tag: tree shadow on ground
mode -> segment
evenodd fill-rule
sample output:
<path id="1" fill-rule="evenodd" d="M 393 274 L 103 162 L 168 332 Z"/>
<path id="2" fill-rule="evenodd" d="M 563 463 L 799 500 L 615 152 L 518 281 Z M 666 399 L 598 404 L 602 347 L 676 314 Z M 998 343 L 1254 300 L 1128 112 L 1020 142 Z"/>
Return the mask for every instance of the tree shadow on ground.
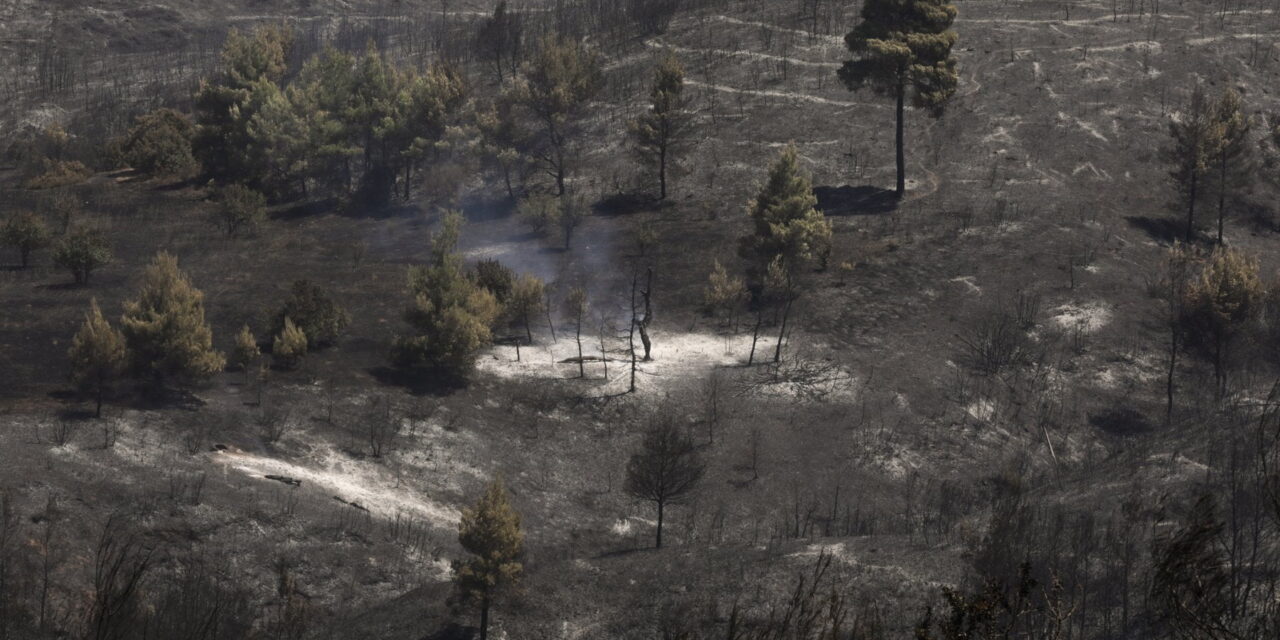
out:
<path id="1" fill-rule="evenodd" d="M 463 198 L 458 207 L 464 214 L 468 222 L 487 222 L 508 218 L 516 209 L 517 201 L 505 195 L 498 197 L 487 196 L 480 194 L 472 194 Z"/>
<path id="2" fill-rule="evenodd" d="M 818 201 L 817 207 L 828 216 L 863 215 L 874 215 L 890 213 L 896 209 L 899 201 L 894 191 L 867 185 L 859 186 L 843 185 L 838 187 L 828 186 L 818 186 L 813 189 Z"/>
<path id="3" fill-rule="evenodd" d="M 1126 216 L 1125 220 L 1133 227 L 1145 233 L 1154 240 L 1165 242 L 1171 242 L 1181 239 L 1185 236 L 1185 227 L 1171 219 L 1146 216 Z"/>
<path id="4" fill-rule="evenodd" d="M 416 396 L 430 395 L 437 396 L 447 396 L 466 387 L 466 380 L 434 371 L 419 369 L 404 369 L 388 366 L 377 366 L 367 369 L 368 373 L 380 383 L 399 387 Z"/>
<path id="5" fill-rule="evenodd" d="M 592 210 L 595 215 L 605 217 L 629 215 L 658 207 L 661 203 L 650 195 L 637 192 L 611 194 L 602 198 L 591 205 Z"/>
<path id="6" fill-rule="evenodd" d="M 457 623 L 451 622 L 431 634 L 424 636 L 423 640 L 472 640 L 478 637 L 478 630 L 474 627 L 461 625 Z"/>
<path id="7" fill-rule="evenodd" d="M 269 217 L 273 220 L 282 221 L 292 221 L 323 214 L 327 212 L 334 211 L 338 208 L 339 203 L 337 198 L 319 198 L 292 202 L 284 205 L 270 213 Z"/>
<path id="8" fill-rule="evenodd" d="M 47 291 L 69 291 L 83 289 L 87 288 L 87 284 L 82 283 L 73 282 L 61 282 L 38 285 L 38 288 Z"/>
<path id="9" fill-rule="evenodd" d="M 1118 407 L 1105 410 L 1089 415 L 1089 423 L 1094 427 L 1110 435 L 1124 437 L 1139 435 L 1151 431 L 1152 426 L 1144 414 L 1134 409 L 1127 407 Z"/>

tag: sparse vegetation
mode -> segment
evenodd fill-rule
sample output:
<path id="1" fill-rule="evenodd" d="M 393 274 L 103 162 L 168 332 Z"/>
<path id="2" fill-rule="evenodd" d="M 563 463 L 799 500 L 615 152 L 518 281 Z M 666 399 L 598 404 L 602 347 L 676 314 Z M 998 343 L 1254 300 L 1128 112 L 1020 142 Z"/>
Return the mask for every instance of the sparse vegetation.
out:
<path id="1" fill-rule="evenodd" d="M 1280 555 L 1275 473 L 1280 466 L 1280 280 L 1276 250 L 1280 101 L 1273 90 L 1275 8 L 1258 4 L 1041 4 L 874 0 L 855 7 L 823 0 L 422 3 L 346 0 L 276 3 L 15 2 L 0 24 L 0 108 L 0 638 L 401 639 L 469 637 L 766 640 L 1280 638 Z"/>

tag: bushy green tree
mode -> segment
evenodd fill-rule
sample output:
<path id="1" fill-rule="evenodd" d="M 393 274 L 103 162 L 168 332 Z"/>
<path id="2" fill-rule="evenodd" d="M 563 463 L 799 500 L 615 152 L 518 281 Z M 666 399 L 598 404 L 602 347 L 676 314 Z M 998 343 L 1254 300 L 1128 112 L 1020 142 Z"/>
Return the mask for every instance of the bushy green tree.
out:
<path id="1" fill-rule="evenodd" d="M 475 124 L 479 135 L 477 151 L 483 167 L 502 178 L 508 197 L 515 200 L 517 187 L 522 187 L 527 173 L 534 164 L 534 159 L 529 155 L 533 142 L 530 134 L 521 126 L 517 113 L 517 103 L 510 94 L 478 110 L 475 115 Z"/>
<path id="2" fill-rule="evenodd" d="M 506 305 L 510 299 L 516 282 L 516 276 L 513 270 L 495 259 L 485 259 L 476 263 L 474 270 L 476 283 L 494 295 L 499 304 Z"/>
<path id="3" fill-rule="evenodd" d="M 533 194 L 522 199 L 517 206 L 518 214 L 535 233 L 549 237 L 559 234 L 563 239 L 565 249 L 570 249 L 573 234 L 586 218 L 588 211 L 587 204 L 579 197 L 557 197 L 546 194 Z"/>
<path id="4" fill-rule="evenodd" d="M 361 149 L 350 136 L 344 118 L 351 102 L 355 86 L 355 56 L 329 47 L 306 61 L 289 90 L 289 100 L 305 120 L 306 139 L 303 146 L 303 155 L 306 159 L 306 178 L 332 193 L 345 196 L 349 193 L 354 174 L 353 165 L 361 155 Z"/>
<path id="5" fill-rule="evenodd" d="M 288 199 L 299 195 L 308 196 L 308 178 L 312 175 L 313 155 L 319 150 L 309 147 L 312 137 L 311 126 L 323 126 L 324 113 L 306 113 L 306 105 L 301 102 L 296 89 L 282 90 L 272 83 L 257 83 L 253 113 L 245 124 L 247 138 L 251 146 L 247 155 L 260 161 L 263 173 L 254 180 L 264 192 L 278 199 Z"/>
<path id="6" fill-rule="evenodd" d="M 536 276 L 525 274 L 515 281 L 510 298 L 506 304 L 506 311 L 511 321 L 520 323 L 525 329 L 528 342 L 532 344 L 531 321 L 533 317 L 546 311 L 546 292 L 544 282 Z"/>
<path id="7" fill-rule="evenodd" d="M 809 177 L 800 169 L 796 149 L 789 145 L 770 169 L 768 180 L 747 209 L 754 230 L 740 240 L 739 255 L 752 262 L 754 272 L 761 276 L 766 266 L 776 258 L 781 258 L 788 269 L 796 269 L 803 263 L 816 262 L 823 266 L 829 253 L 832 231 L 831 224 L 816 207 L 817 202 Z"/>
<path id="8" fill-rule="evenodd" d="M 177 258 L 161 251 L 153 260 L 144 273 L 143 282 L 137 298 L 125 304 L 120 326 L 130 351 L 131 368 L 136 375 L 149 377 L 159 385 L 170 379 L 190 380 L 208 377 L 225 366 L 225 358 L 212 347 L 212 333 L 205 319 L 204 296 L 179 268 Z"/>
<path id="9" fill-rule="evenodd" d="M 193 174 L 199 166 L 193 154 L 192 145 L 196 129 L 188 117 L 172 109 L 163 108 L 152 112 L 139 116 L 121 143 L 120 151 L 124 162 L 130 167 L 146 175 L 177 178 L 186 178 Z"/>
<path id="10" fill-rule="evenodd" d="M 732 276 L 720 262 L 716 260 L 703 293 L 703 304 L 705 309 L 714 316 L 724 325 L 729 324 L 737 310 L 747 298 L 747 289 L 742 278 Z"/>
<path id="11" fill-rule="evenodd" d="M 230 363 L 246 372 L 246 379 L 261 355 L 258 343 L 249 326 L 246 323 L 236 337 L 235 344 Z"/>
<path id="12" fill-rule="evenodd" d="M 685 71 L 678 58 L 669 51 L 660 58 L 654 71 L 650 92 L 651 104 L 650 109 L 638 117 L 631 125 L 631 133 L 639 158 L 657 174 L 659 182 L 659 199 L 667 198 L 669 173 L 688 138 L 693 116 L 688 109 L 688 100 L 684 94 Z"/>
<path id="13" fill-rule="evenodd" d="M 409 290 L 414 300 L 404 316 L 412 331 L 410 335 L 397 338 L 392 355 L 393 362 L 399 367 L 433 369 L 452 375 L 464 375 L 473 364 L 476 353 L 492 341 L 491 327 L 499 315 L 500 309 L 495 297 L 468 277 L 456 246 L 463 222 L 461 212 L 446 212 L 439 231 L 432 236 L 430 264 L 411 268 L 409 274 Z"/>
<path id="14" fill-rule="evenodd" d="M 105 235 L 97 229 L 86 227 L 80 227 L 70 231 L 54 244 L 53 257 L 55 264 L 70 271 L 76 284 L 87 284 L 95 270 L 110 263 L 112 259 L 112 253 Z"/>
<path id="15" fill-rule="evenodd" d="M 18 164 L 19 174 L 23 179 L 23 186 L 30 189 L 52 189 L 80 183 L 92 174 L 80 158 L 87 154 L 77 152 L 77 139 L 59 124 L 54 123 L 20 137 L 11 147 L 10 154 Z"/>
<path id="16" fill-rule="evenodd" d="M 458 541 L 471 557 L 453 562 L 454 580 L 462 596 L 478 604 L 480 611 L 480 640 L 487 640 L 490 609 L 494 599 L 504 591 L 516 585 L 522 576 L 523 568 L 521 561 L 523 555 L 524 537 L 521 527 L 521 521 L 501 480 L 497 478 L 488 485 L 483 496 L 473 507 L 464 509 L 459 525 Z"/>
<path id="17" fill-rule="evenodd" d="M 263 194 L 241 184 L 231 184 L 220 191 L 217 212 L 218 221 L 230 238 L 242 232 L 255 232 L 266 219 L 266 199 Z"/>
<path id="18" fill-rule="evenodd" d="M 95 416 L 100 418 L 104 396 L 111 386 L 124 371 L 127 364 L 127 353 L 124 336 L 105 319 L 95 299 L 93 299 L 83 325 L 73 338 L 68 354 L 71 364 L 71 379 L 80 391 L 93 394 L 96 403 Z"/>
<path id="19" fill-rule="evenodd" d="M 1197 279 L 1191 281 L 1186 288 L 1183 309 L 1190 344 L 1204 350 L 1213 364 L 1218 398 L 1227 392 L 1227 370 L 1234 341 L 1250 323 L 1257 319 L 1263 308 L 1265 289 L 1260 278 L 1257 260 L 1239 251 L 1221 247 L 1212 253 Z"/>
<path id="20" fill-rule="evenodd" d="M 862 4 L 859 24 L 845 36 L 845 44 L 856 59 L 844 63 L 838 71 L 839 77 L 850 91 L 867 87 L 879 94 L 894 99 L 896 106 L 896 130 L 895 141 L 897 174 L 896 193 L 900 198 L 905 191 L 904 115 L 906 100 L 909 93 L 914 107 L 939 115 L 956 90 L 958 79 L 955 62 L 950 53 L 958 37 L 951 28 L 957 13 L 955 6 L 943 0 L 868 0 Z"/>
<path id="21" fill-rule="evenodd" d="M 0 228 L 0 243 L 13 247 L 19 251 L 21 268 L 26 269 L 29 264 L 29 259 L 32 252 L 47 247 L 51 242 L 51 235 L 43 219 L 34 213 L 30 212 L 19 212 L 11 215 Z"/>
<path id="22" fill-rule="evenodd" d="M 296 368 L 308 351 L 308 340 L 306 335 L 289 317 L 285 317 L 281 331 L 277 334 L 273 342 L 272 356 L 276 363 L 283 368 L 290 369 Z"/>
<path id="23" fill-rule="evenodd" d="M 404 197 L 408 200 L 415 172 L 420 167 L 427 168 L 426 175 L 428 185 L 436 175 L 446 177 L 450 187 L 455 188 L 468 177 L 467 161 L 473 154 L 473 147 L 478 134 L 468 122 L 474 120 L 469 88 L 462 75 L 453 67 L 436 63 L 424 73 L 408 75 L 398 99 L 400 125 L 385 133 L 397 151 L 396 165 L 403 171 Z"/>
<path id="24" fill-rule="evenodd" d="M 249 123 L 279 89 L 279 84 L 287 68 L 288 55 L 293 43 L 293 32 L 282 26 L 263 26 L 246 35 L 234 29 L 229 32 L 222 51 L 219 71 L 213 80 L 203 80 L 195 97 L 196 131 L 192 144 L 193 153 L 209 176 L 223 181 L 256 184 L 266 174 L 265 163 L 249 131 Z"/>
<path id="25" fill-rule="evenodd" d="M 281 147 L 301 151 L 298 159 L 311 179 L 339 184 L 344 196 L 354 182 L 356 195 L 363 202 L 382 206 L 396 194 L 397 183 L 404 186 L 403 196 L 408 199 L 417 169 L 466 155 L 473 134 L 461 130 L 470 110 L 469 90 L 460 73 L 445 64 L 435 64 L 421 74 L 395 66 L 383 53 L 371 46 L 358 57 L 329 48 L 306 63 L 288 93 L 294 113 L 301 123 L 290 121 L 285 112 L 272 119 L 278 125 L 264 128 L 284 131 Z M 306 130 L 305 140 L 298 141 L 297 129 Z"/>
<path id="26" fill-rule="evenodd" d="M 561 210 L 561 205 L 557 198 L 548 194 L 536 193 L 521 199 L 517 205 L 517 214 L 530 228 L 535 234 L 545 234 L 554 229 L 558 228 Z"/>
<path id="27" fill-rule="evenodd" d="M 512 89 L 511 98 L 533 118 L 536 138 L 532 155 L 554 181 L 557 195 L 565 195 L 575 144 L 580 133 L 580 120 L 589 102 L 601 89 L 603 78 L 602 67 L 599 56 L 577 40 L 557 35 L 544 38 L 533 56 L 522 68 L 522 76 Z"/>
<path id="28" fill-rule="evenodd" d="M 311 348 L 316 348 L 334 343 L 350 322 L 350 316 L 341 306 L 337 305 L 321 287 L 307 280 L 297 280 L 292 285 L 290 294 L 282 308 L 273 317 L 271 328 L 272 334 L 278 334 L 284 331 L 286 320 L 292 320 L 305 335 Z"/>

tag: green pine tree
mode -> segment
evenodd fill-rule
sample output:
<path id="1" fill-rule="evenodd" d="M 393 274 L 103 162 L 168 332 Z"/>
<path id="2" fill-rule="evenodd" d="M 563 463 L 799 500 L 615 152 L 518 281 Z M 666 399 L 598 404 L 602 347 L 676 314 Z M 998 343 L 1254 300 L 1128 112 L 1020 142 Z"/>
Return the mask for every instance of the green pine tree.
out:
<path id="1" fill-rule="evenodd" d="M 461 212 L 446 212 L 440 228 L 432 237 L 430 264 L 409 269 L 409 289 L 414 301 L 404 315 L 412 330 L 412 335 L 398 337 L 392 351 L 392 360 L 398 367 L 432 369 L 451 375 L 464 375 L 474 363 L 475 354 L 492 341 L 491 327 L 499 316 L 500 308 L 494 295 L 474 282 L 467 274 L 461 256 L 455 249 L 464 221 Z"/>
<path id="2" fill-rule="evenodd" d="M 602 66 L 599 56 L 576 40 L 562 36 L 550 36 L 542 40 L 537 51 L 522 69 L 522 75 L 509 96 L 532 116 L 537 131 L 533 155 L 555 183 L 557 195 L 564 195 L 574 153 L 574 146 L 580 133 L 579 122 L 588 103 L 601 89 L 603 82 Z"/>
<path id="3" fill-rule="evenodd" d="M 212 81 L 203 79 L 194 99 L 196 130 L 192 143 L 194 154 L 210 177 L 229 182 L 247 182 L 255 186 L 268 174 L 259 148 L 249 133 L 249 124 L 257 113 L 279 92 L 278 84 L 284 76 L 293 39 L 292 32 L 282 26 L 263 26 L 246 35 L 234 29 L 228 34 L 222 53 L 219 72 Z"/>
<path id="4" fill-rule="evenodd" d="M 1252 178 L 1252 146 L 1247 143 L 1251 122 L 1245 112 L 1243 101 L 1239 93 L 1228 87 L 1212 108 L 1212 118 L 1216 126 L 1215 145 L 1210 159 L 1214 183 L 1217 193 L 1217 244 L 1223 245 L 1224 221 L 1229 200 L 1232 192 L 1245 186 Z"/>
<path id="5" fill-rule="evenodd" d="M 205 319 L 203 295 L 179 268 L 176 257 L 161 251 L 146 269 L 138 298 L 125 304 L 121 327 L 129 348 L 133 371 L 138 375 L 149 376 L 159 385 L 172 378 L 187 380 L 207 377 L 225 367 L 224 356 L 212 348 L 212 333 Z"/>
<path id="6" fill-rule="evenodd" d="M 1196 205 L 1205 198 L 1204 180 L 1220 140 L 1220 130 L 1214 118 L 1213 107 L 1205 97 L 1202 89 L 1198 85 L 1193 92 L 1187 109 L 1174 115 L 1169 124 L 1170 143 L 1164 150 L 1165 157 L 1172 166 L 1169 175 L 1177 190 L 1181 205 L 1186 211 L 1185 241 L 1191 242 L 1196 230 Z"/>
<path id="7" fill-rule="evenodd" d="M 454 562 L 454 581 L 464 597 L 480 606 L 480 640 L 487 640 L 490 608 L 496 596 L 515 585 L 521 579 L 524 535 L 521 529 L 521 518 L 512 505 L 508 494 L 500 479 L 496 479 L 486 487 L 485 493 L 474 506 L 463 510 L 458 537 L 461 546 L 473 557 Z"/>
<path id="8" fill-rule="evenodd" d="M 83 325 L 73 338 L 68 354 L 71 364 L 71 379 L 81 391 L 93 394 L 96 403 L 95 416 L 100 418 L 104 396 L 114 382 L 123 372 L 127 364 L 127 353 L 124 336 L 105 319 L 95 299 L 93 299 Z"/>
<path id="9" fill-rule="evenodd" d="M 797 150 L 792 146 L 788 146 L 771 168 L 767 182 L 747 209 L 753 225 L 753 231 L 740 240 L 739 254 L 751 262 L 753 273 L 758 277 L 763 276 L 766 266 L 780 257 L 789 270 L 794 270 L 804 263 L 813 262 L 823 265 L 830 250 L 832 229 L 830 223 L 816 207 L 817 202 L 810 179 L 799 167 Z"/>
<path id="10" fill-rule="evenodd" d="M 844 63 L 838 72 L 839 77 L 850 90 L 869 88 L 881 95 L 895 99 L 896 108 L 896 132 L 895 141 L 897 174 L 896 193 L 900 198 L 905 192 L 904 116 L 906 100 L 910 94 L 913 106 L 938 115 L 956 90 L 958 79 L 955 62 L 950 53 L 958 37 L 951 28 L 957 13 L 955 6 L 942 0 L 866 0 L 862 6 L 860 23 L 846 35 L 845 43 L 855 59 Z"/>
<path id="11" fill-rule="evenodd" d="M 286 316 L 283 321 L 283 326 L 281 331 L 274 339 L 272 352 L 273 358 L 278 365 L 286 369 L 292 369 L 297 367 L 307 352 L 308 346 L 308 340 L 306 334 Z"/>
<path id="12" fill-rule="evenodd" d="M 230 363 L 246 372 L 246 382 L 254 364 L 262 354 L 256 339 L 247 323 L 237 335 Z"/>
<path id="13" fill-rule="evenodd" d="M 683 93 L 685 72 L 678 58 L 673 53 L 668 53 L 660 58 L 655 69 L 650 91 L 651 108 L 640 116 L 632 123 L 631 132 L 638 154 L 643 162 L 656 172 L 659 182 L 659 199 L 667 198 L 669 172 L 674 167 L 677 155 L 686 141 L 692 120 L 688 108 L 688 100 Z"/>

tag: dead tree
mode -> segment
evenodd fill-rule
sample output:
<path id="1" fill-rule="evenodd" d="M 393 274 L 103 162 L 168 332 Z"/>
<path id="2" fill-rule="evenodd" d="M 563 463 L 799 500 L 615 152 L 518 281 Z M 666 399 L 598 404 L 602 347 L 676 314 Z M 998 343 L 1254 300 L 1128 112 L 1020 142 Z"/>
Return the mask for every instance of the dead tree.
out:
<path id="1" fill-rule="evenodd" d="M 93 640 L 118 640 L 126 638 L 138 627 L 142 614 L 142 586 L 155 560 L 155 548 L 144 545 L 137 533 L 127 530 L 125 516 L 115 512 L 106 520 L 99 540 L 94 561 L 93 590 L 90 608 L 87 637 Z"/>
<path id="2" fill-rule="evenodd" d="M 638 452 L 633 455 L 627 465 L 626 491 L 635 498 L 653 502 L 657 507 L 656 548 L 662 548 L 662 532 L 665 507 L 670 504 L 678 503 L 694 489 L 705 472 L 705 466 L 693 443 L 682 431 L 670 414 L 660 414 L 654 418 Z"/>
<path id="3" fill-rule="evenodd" d="M 630 302 L 631 320 L 628 335 L 628 349 L 630 356 L 630 377 L 629 392 L 634 393 L 636 389 L 636 381 L 637 359 L 635 344 L 635 336 L 637 323 L 636 308 L 636 297 L 637 291 L 638 275 L 633 272 L 633 277 Z"/>
<path id="4" fill-rule="evenodd" d="M 645 288 L 641 292 L 643 304 L 644 312 L 643 316 L 637 321 L 637 327 L 644 349 L 644 361 L 651 361 L 651 340 L 647 330 L 653 318 L 651 297 L 652 287 L 653 270 L 651 266 L 647 271 L 647 275 Z"/>

